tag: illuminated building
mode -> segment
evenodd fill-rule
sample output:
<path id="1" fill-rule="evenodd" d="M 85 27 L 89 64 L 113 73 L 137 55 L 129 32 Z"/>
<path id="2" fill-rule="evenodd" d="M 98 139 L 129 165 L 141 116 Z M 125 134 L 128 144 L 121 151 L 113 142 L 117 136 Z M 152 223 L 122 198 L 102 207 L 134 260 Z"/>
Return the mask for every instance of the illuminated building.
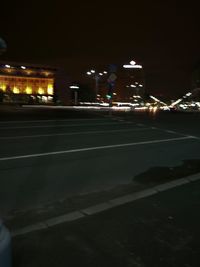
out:
<path id="1" fill-rule="evenodd" d="M 52 103 L 54 96 L 55 77 L 57 69 L 45 66 L 21 63 L 0 62 L 0 90 L 4 95 L 3 102 L 13 103 L 11 102 L 18 103 Z"/>
<path id="2" fill-rule="evenodd" d="M 123 90 L 122 95 L 125 101 L 126 100 L 127 101 L 134 100 L 133 96 L 136 95 L 141 97 L 142 98 L 144 97 L 145 91 L 145 82 L 144 71 L 142 67 L 140 68 L 123 68 L 123 70 L 121 74 L 121 81 Z"/>

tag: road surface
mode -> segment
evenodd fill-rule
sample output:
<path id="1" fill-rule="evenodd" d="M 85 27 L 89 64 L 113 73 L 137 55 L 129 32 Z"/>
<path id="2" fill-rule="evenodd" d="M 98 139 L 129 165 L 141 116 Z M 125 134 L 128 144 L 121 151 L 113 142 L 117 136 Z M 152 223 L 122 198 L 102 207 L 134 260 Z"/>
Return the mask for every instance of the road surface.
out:
<path id="1" fill-rule="evenodd" d="M 181 165 L 183 160 L 194 159 L 199 159 L 200 144 L 199 139 L 200 135 L 199 116 L 179 114 L 166 114 L 156 117 L 148 114 L 136 115 L 129 113 L 116 113 L 111 117 L 103 113 L 97 115 L 92 113 L 58 111 L 52 111 L 41 109 L 34 111 L 27 108 L 19 108 L 12 112 L 5 112 L 0 122 L 0 217 L 10 216 L 11 212 L 41 207 L 46 204 L 77 195 L 108 190 L 117 186 L 128 184 L 134 181 L 134 177 L 156 166 L 174 166 Z"/>

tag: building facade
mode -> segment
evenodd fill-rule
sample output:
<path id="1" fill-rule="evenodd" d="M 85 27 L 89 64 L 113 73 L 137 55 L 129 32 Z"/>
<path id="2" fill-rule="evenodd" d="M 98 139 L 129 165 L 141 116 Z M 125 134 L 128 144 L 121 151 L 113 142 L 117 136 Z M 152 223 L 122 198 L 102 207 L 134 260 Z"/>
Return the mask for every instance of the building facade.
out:
<path id="1" fill-rule="evenodd" d="M 24 103 L 22 104 L 29 103 L 37 104 L 44 103 L 53 103 L 54 99 L 54 93 L 56 69 L 54 68 L 39 65 L 14 63 L 10 62 L 0 62 L 0 82 L 1 102 L 10 103 Z"/>

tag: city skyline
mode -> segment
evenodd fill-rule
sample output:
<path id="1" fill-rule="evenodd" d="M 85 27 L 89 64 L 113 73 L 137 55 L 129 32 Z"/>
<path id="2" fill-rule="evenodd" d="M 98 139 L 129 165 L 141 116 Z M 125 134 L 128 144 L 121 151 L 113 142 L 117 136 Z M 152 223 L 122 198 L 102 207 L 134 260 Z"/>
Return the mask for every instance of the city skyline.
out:
<path id="1" fill-rule="evenodd" d="M 1 37 L 7 42 L 8 50 L 0 57 L 4 60 L 41 64 L 48 64 L 64 68 L 72 80 L 80 81 L 85 80 L 85 73 L 90 68 L 102 69 L 107 67 L 111 64 L 122 66 L 131 60 L 135 60 L 141 64 L 145 71 L 146 87 L 150 93 L 172 97 L 182 95 L 190 89 L 193 68 L 200 58 L 199 48 L 200 44 L 198 14 L 199 3 L 182 4 L 177 1 L 164 3 L 157 1 L 150 3 L 148 1 L 132 2 L 121 4 L 112 1 L 95 4 L 87 1 L 78 6 L 70 2 L 66 4 L 64 1 L 38 2 L 40 1 L 22 1 L 11 4 L 4 3 L 2 7 L 2 23 Z"/>

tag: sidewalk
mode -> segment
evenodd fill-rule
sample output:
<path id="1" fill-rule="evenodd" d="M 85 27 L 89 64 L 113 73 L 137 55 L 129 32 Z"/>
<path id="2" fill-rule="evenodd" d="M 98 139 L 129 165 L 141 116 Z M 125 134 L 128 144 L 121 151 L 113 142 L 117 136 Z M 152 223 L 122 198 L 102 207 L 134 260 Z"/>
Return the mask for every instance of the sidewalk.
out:
<path id="1" fill-rule="evenodd" d="M 87 214 L 81 218 L 67 223 L 63 223 L 44 229 L 13 237 L 13 267 L 42 267 L 46 266 L 51 267 L 73 267 L 77 266 L 98 267 L 146 267 L 144 266 L 153 267 L 195 267 L 200 266 L 200 216 L 199 212 L 200 204 L 200 180 L 194 181 L 191 180 L 190 183 L 184 184 L 170 189 L 165 191 L 160 190 L 156 194 L 130 202 L 130 199 L 126 204 L 114 207 L 92 215 Z"/>

